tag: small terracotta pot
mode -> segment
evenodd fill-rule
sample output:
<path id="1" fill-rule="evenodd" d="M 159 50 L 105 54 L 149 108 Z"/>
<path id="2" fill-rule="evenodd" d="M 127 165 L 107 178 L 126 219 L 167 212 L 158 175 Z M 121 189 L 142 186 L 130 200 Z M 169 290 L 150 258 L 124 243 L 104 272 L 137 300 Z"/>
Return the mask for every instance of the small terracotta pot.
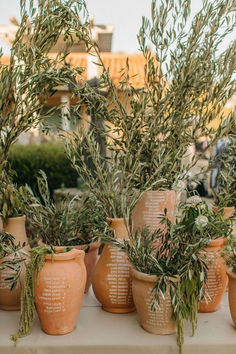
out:
<path id="1" fill-rule="evenodd" d="M 149 275 L 138 271 L 132 268 L 133 283 L 132 281 L 133 296 L 135 305 L 141 322 L 141 326 L 148 332 L 161 335 L 166 334 L 171 334 L 176 333 L 177 329 L 176 324 L 173 318 L 173 309 L 169 293 L 165 293 L 165 299 L 160 297 L 160 303 L 158 308 L 154 311 L 151 310 L 152 305 L 153 301 L 153 296 L 152 291 L 158 278 L 154 275 Z"/>
<path id="2" fill-rule="evenodd" d="M 225 239 L 221 238 L 215 240 L 211 240 L 210 245 L 203 250 L 200 254 L 205 258 L 206 256 L 206 262 L 208 266 L 208 278 L 206 282 L 205 291 L 205 298 L 200 302 L 199 307 L 199 312 L 213 312 L 217 311 L 219 307 L 228 283 L 228 280 L 226 272 L 226 267 L 225 262 L 221 255 L 225 243 Z"/>
<path id="3" fill-rule="evenodd" d="M 132 281 L 130 272 L 131 266 L 125 253 L 123 253 L 116 247 L 107 244 L 104 247 L 95 269 L 92 283 L 95 296 L 102 305 L 102 308 L 106 311 L 114 313 L 128 313 L 135 310 L 132 294 Z M 113 219 L 108 219 L 108 223 L 110 223 L 110 227 L 114 230 L 117 238 L 121 238 L 128 239 L 128 233 L 122 218 L 115 218 Z"/>
<path id="4" fill-rule="evenodd" d="M 96 242 L 90 245 L 88 250 L 85 254 L 84 262 L 85 264 L 87 275 L 87 279 L 85 289 L 85 293 L 87 293 L 88 292 L 91 285 L 95 268 L 97 263 L 98 257 L 98 253 L 100 245 L 100 243 L 98 242 Z M 85 250 L 88 246 L 89 245 L 79 245 L 75 246 L 69 246 L 75 249 L 81 250 Z M 59 247 L 56 247 L 56 249 L 62 249 L 66 247 L 67 246 L 63 246 Z"/>
<path id="5" fill-rule="evenodd" d="M 84 294 L 86 279 L 86 269 L 84 263 L 84 251 L 73 249 L 71 251 L 64 253 L 60 253 L 53 255 L 49 254 L 45 256 L 45 262 L 39 276 L 39 283 L 35 278 L 35 284 L 34 288 L 35 296 L 35 303 L 40 322 L 43 330 L 45 332 L 52 335 L 61 334 L 66 334 L 74 330 L 79 314 Z"/>
<path id="6" fill-rule="evenodd" d="M 227 273 L 229 278 L 229 287 L 228 294 L 229 304 L 231 315 L 235 327 L 236 329 L 236 272 L 231 269 L 227 269 Z"/>
<path id="7" fill-rule="evenodd" d="M 20 310 L 20 299 L 22 287 L 23 287 L 25 271 L 25 267 L 23 267 L 21 273 L 20 278 L 14 290 L 11 291 L 9 286 L 6 287 L 6 283 L 4 279 L 8 278 L 12 273 L 11 269 L 6 269 L 0 272 L 0 309 L 5 310 Z M 25 221 L 26 217 L 24 216 L 9 218 L 7 223 L 3 224 L 3 229 L 15 237 L 15 242 L 17 245 L 20 241 L 22 245 L 24 242 L 27 243 L 27 238 L 25 228 Z M 0 262 L 14 257 L 14 255 L 1 259 Z"/>
<path id="8" fill-rule="evenodd" d="M 234 212 L 235 208 L 233 207 L 224 207 L 223 210 L 224 215 L 224 219 L 227 219 L 233 216 L 234 214 Z M 218 213 L 218 208 L 219 210 L 218 206 L 213 205 L 212 208 L 213 212 Z"/>
<path id="9" fill-rule="evenodd" d="M 134 233 L 138 228 L 142 228 L 146 225 L 148 226 L 150 231 L 153 232 L 158 228 L 163 228 L 163 225 L 160 224 L 161 219 L 164 217 L 164 210 L 167 209 L 167 216 L 171 222 L 175 222 L 176 193 L 174 190 L 170 190 L 162 191 L 155 190 L 153 191 L 149 191 L 145 192 L 135 207 L 132 214 L 133 228 Z"/>

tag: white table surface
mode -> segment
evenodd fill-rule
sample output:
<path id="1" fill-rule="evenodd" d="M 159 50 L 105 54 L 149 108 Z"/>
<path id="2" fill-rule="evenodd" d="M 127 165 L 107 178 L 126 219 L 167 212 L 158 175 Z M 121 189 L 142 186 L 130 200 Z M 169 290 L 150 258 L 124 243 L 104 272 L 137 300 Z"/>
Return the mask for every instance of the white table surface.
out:
<path id="1" fill-rule="evenodd" d="M 178 348 L 176 342 L 176 335 L 172 335 L 162 336 L 149 334 L 140 327 L 138 317 L 136 312 L 128 314 L 111 314 L 102 310 L 100 305 L 95 298 L 91 290 L 89 294 L 85 295 L 83 304 L 75 330 L 70 334 L 58 336 L 51 336 L 46 334 L 41 330 L 39 321 L 36 318 L 31 334 L 27 337 L 20 339 L 16 348 L 9 338 L 11 334 L 16 331 L 19 318 L 19 311 L 0 311 L 0 354 L 114 354 L 178 354 Z M 227 294 L 226 294 L 219 310 L 215 313 L 198 315 L 198 328 L 194 337 L 190 337 L 191 332 L 189 324 L 185 332 L 184 354 L 236 354 L 236 330 L 233 326 L 229 311 L 228 305 Z"/>

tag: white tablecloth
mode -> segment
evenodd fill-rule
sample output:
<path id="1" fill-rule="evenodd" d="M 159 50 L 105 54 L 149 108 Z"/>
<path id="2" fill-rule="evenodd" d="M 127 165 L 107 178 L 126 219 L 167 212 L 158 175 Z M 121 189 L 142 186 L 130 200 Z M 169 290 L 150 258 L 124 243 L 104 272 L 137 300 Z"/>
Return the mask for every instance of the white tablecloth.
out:
<path id="1" fill-rule="evenodd" d="M 140 327 L 136 311 L 129 314 L 111 314 L 102 310 L 91 291 L 85 297 L 76 328 L 72 333 L 61 336 L 50 336 L 42 332 L 38 319 L 36 320 L 30 335 L 20 340 L 16 348 L 10 340 L 8 336 L 16 331 L 19 317 L 19 311 L 10 312 L 6 311 L 0 311 L 0 354 L 178 354 L 178 348 L 176 342 L 176 335 L 169 335 L 165 336 L 153 335 L 146 332 Z M 219 311 L 209 314 L 199 314 L 198 327 L 197 331 L 194 337 L 190 337 L 191 331 L 188 325 L 186 329 L 184 349 L 184 354 L 236 354 L 236 330 L 233 326 L 228 308 L 227 293 Z"/>

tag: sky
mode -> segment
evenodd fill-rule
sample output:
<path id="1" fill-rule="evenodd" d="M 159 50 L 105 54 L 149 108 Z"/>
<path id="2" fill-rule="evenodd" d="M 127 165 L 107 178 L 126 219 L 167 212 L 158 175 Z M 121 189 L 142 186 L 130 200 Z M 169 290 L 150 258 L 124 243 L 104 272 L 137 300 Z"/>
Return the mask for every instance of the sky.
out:
<path id="1" fill-rule="evenodd" d="M 114 25 L 114 30 L 112 51 L 117 52 L 135 53 L 138 52 L 138 47 L 137 34 L 141 24 L 142 15 L 149 17 L 151 0 L 87 0 L 87 2 L 90 14 L 93 16 L 95 24 L 110 24 Z M 19 19 L 20 15 L 19 8 L 20 0 L 0 0 L 0 24 L 10 24 L 9 17 L 13 16 Z M 200 8 L 201 0 L 192 0 L 192 13 L 195 14 Z M 0 39 L 0 44 L 3 48 L 4 54 L 9 54 L 9 48 Z M 226 48 L 229 42 L 225 41 L 222 46 L 222 49 Z M 234 38 L 232 34 L 231 39 Z"/>

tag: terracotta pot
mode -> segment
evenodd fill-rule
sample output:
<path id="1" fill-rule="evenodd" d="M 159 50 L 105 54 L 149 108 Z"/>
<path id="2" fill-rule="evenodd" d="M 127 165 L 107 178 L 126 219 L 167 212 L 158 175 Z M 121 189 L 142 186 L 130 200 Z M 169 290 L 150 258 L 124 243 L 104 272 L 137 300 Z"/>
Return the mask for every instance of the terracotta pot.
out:
<path id="1" fill-rule="evenodd" d="M 150 231 L 153 232 L 158 228 L 162 228 L 163 227 L 160 222 L 164 215 L 164 210 L 167 209 L 167 216 L 171 222 L 175 222 L 175 214 L 176 196 L 176 192 L 172 190 L 167 190 L 165 191 L 149 191 L 145 192 L 135 207 L 132 214 L 133 227 L 134 233 L 138 228 L 142 228 L 146 225 L 148 226 Z"/>
<path id="2" fill-rule="evenodd" d="M 45 262 L 39 277 L 39 282 L 35 281 L 35 304 L 39 318 L 43 331 L 49 334 L 65 334 L 74 330 L 79 314 L 84 294 L 86 279 L 86 271 L 84 263 L 84 251 L 73 249 L 71 251 L 64 253 L 59 253 L 52 256 L 49 254 L 45 256 Z"/>
<path id="3" fill-rule="evenodd" d="M 19 280 L 15 289 L 11 291 L 9 286 L 6 287 L 6 283 L 4 280 L 12 274 L 12 272 L 10 269 L 6 269 L 0 272 L 0 309 L 7 310 L 20 310 L 20 296 L 24 281 L 25 268 L 23 267 Z M 18 244 L 19 242 L 23 243 L 23 242 L 27 243 L 27 238 L 25 228 L 25 222 L 26 216 L 18 216 L 20 217 L 9 218 L 7 223 L 3 225 L 3 230 L 11 234 L 15 237 L 15 243 Z M 8 259 L 13 257 L 14 256 L 8 257 Z M 7 258 L 1 260 L 2 261 Z"/>
<path id="4" fill-rule="evenodd" d="M 231 315 L 235 327 L 236 329 L 236 272 L 231 269 L 227 269 L 227 273 L 229 278 L 229 287 L 228 294 L 229 304 Z"/>
<path id="5" fill-rule="evenodd" d="M 224 215 L 224 219 L 227 219 L 233 216 L 234 214 L 234 212 L 235 208 L 233 207 L 224 207 L 223 209 Z M 218 213 L 218 208 L 219 210 L 218 206 L 213 205 L 212 208 L 213 212 Z"/>
<path id="6" fill-rule="evenodd" d="M 138 271 L 132 268 L 133 283 L 132 284 L 134 302 L 141 322 L 141 326 L 147 331 L 154 334 L 171 334 L 176 333 L 177 329 L 175 321 L 173 319 L 173 309 L 169 293 L 165 293 L 165 299 L 161 298 L 160 301 L 159 307 L 154 311 L 151 310 L 153 299 L 152 291 L 155 284 L 157 280 L 157 276 L 145 274 Z"/>
<path id="7" fill-rule="evenodd" d="M 95 296 L 102 305 L 102 308 L 106 311 L 114 313 L 127 313 L 135 310 L 132 294 L 132 283 L 130 271 L 131 270 L 131 266 L 125 253 L 123 253 L 117 248 L 107 244 L 104 247 L 95 269 L 92 283 Z M 116 237 L 122 239 L 128 239 L 128 233 L 122 218 L 117 218 L 115 219 L 108 219 L 110 226 L 115 232 Z"/>
<path id="8" fill-rule="evenodd" d="M 224 246 L 225 240 L 222 238 L 214 240 L 211 240 L 210 245 L 204 249 L 201 253 L 205 259 L 206 256 L 206 262 L 208 266 L 208 277 L 205 288 L 205 298 L 200 302 L 199 307 L 199 312 L 213 312 L 217 311 L 219 307 L 225 291 L 227 286 L 228 280 L 226 272 L 226 267 L 224 259 L 221 256 L 222 250 Z"/>
<path id="9" fill-rule="evenodd" d="M 100 243 L 99 242 L 95 242 L 89 246 L 89 250 L 85 253 L 85 256 L 84 261 L 86 269 L 87 275 L 87 279 L 85 289 L 85 293 L 87 293 L 88 292 L 91 285 L 94 272 L 97 263 L 98 257 L 98 253 L 100 245 Z M 88 246 L 89 245 L 79 245 L 77 246 L 73 246 L 74 249 L 83 250 L 85 250 Z M 61 246 L 63 247 L 56 247 L 56 249 L 65 248 L 65 246 Z"/>

